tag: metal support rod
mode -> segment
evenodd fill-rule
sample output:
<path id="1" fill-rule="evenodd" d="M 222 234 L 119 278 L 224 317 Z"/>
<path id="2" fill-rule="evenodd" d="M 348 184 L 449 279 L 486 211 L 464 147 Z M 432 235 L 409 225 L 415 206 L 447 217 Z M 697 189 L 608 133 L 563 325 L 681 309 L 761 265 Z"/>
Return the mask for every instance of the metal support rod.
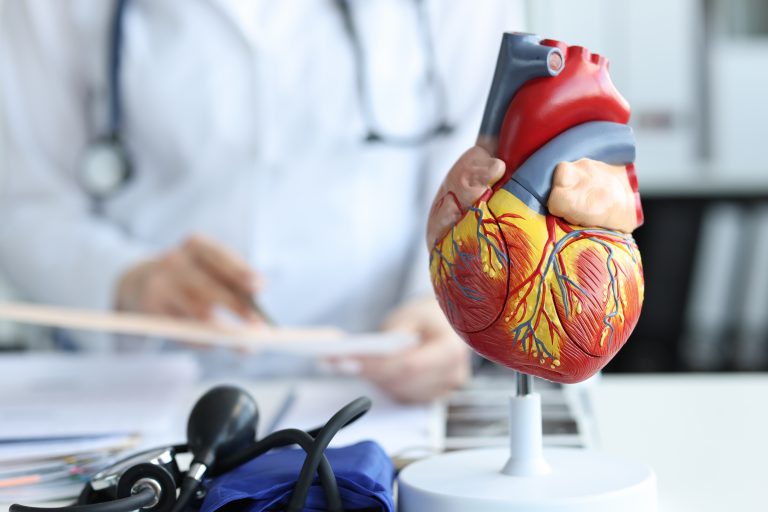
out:
<path id="1" fill-rule="evenodd" d="M 530 395 L 533 391 L 533 378 L 531 375 L 518 372 L 516 374 L 516 396 L 525 396 Z"/>

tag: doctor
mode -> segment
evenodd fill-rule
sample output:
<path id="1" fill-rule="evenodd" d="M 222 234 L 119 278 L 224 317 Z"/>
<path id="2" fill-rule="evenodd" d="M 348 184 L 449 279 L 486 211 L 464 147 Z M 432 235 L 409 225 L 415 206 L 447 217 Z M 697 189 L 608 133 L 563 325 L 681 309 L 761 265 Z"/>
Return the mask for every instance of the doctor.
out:
<path id="1" fill-rule="evenodd" d="M 215 305 L 224 305 L 248 320 L 258 320 L 248 306 L 253 294 L 279 325 L 333 324 L 350 330 L 411 329 L 422 337 L 419 346 L 397 355 L 358 361 L 362 373 L 402 400 L 426 400 L 461 384 L 468 374 L 468 354 L 437 309 L 427 275 L 427 256 L 422 240 L 428 205 L 449 167 L 474 140 L 502 32 L 521 28 L 520 2 L 513 0 L 443 2 L 435 0 L 299 0 L 290 2 L 218 0 L 132 0 L 112 2 L 97 0 L 7 0 L 0 21 L 0 109 L 1 115 L 0 266 L 26 299 L 104 310 L 112 308 L 208 320 Z"/>

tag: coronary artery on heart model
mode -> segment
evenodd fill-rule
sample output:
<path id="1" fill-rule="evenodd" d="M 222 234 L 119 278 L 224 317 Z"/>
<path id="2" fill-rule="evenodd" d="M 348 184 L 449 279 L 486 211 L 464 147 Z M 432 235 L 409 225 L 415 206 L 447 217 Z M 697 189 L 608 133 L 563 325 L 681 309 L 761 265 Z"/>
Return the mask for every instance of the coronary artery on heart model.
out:
<path id="1" fill-rule="evenodd" d="M 634 168 L 634 137 L 628 125 L 629 105 L 610 82 L 606 59 L 583 48 L 526 34 L 505 34 L 479 139 L 506 164 L 505 174 L 485 194 L 463 210 L 457 223 L 431 243 L 430 272 L 438 301 L 455 330 L 476 352 L 489 359 L 519 371 L 562 383 L 583 381 L 602 369 L 626 342 L 638 320 L 643 301 L 644 285 L 640 254 L 631 234 L 601 227 L 576 225 L 550 214 L 547 205 L 557 164 L 585 158 L 624 168 L 636 226 L 643 222 Z"/>

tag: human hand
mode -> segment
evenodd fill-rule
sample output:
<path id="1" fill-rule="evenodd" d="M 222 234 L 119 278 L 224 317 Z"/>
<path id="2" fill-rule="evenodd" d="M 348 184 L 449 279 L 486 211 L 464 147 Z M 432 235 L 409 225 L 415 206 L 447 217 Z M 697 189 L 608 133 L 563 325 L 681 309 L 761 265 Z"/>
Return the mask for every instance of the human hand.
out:
<path id="1" fill-rule="evenodd" d="M 470 375 L 470 353 L 467 347 L 455 333 L 442 313 L 436 300 L 430 297 L 414 300 L 406 303 L 393 311 L 382 326 L 383 331 L 399 331 L 415 333 L 419 338 L 419 343 L 399 353 L 382 356 L 369 356 L 357 358 L 360 374 L 384 390 L 399 401 L 412 403 L 428 401 L 443 396 L 466 382 Z"/>
<path id="2" fill-rule="evenodd" d="M 154 258 L 142 262 L 127 270 L 121 277 L 117 286 L 115 303 L 116 309 L 200 320 L 210 320 L 216 305 L 224 306 L 246 321 L 260 321 L 259 317 L 252 309 L 252 297 L 259 287 L 258 276 L 243 259 L 209 239 L 194 234 L 179 246 Z"/>

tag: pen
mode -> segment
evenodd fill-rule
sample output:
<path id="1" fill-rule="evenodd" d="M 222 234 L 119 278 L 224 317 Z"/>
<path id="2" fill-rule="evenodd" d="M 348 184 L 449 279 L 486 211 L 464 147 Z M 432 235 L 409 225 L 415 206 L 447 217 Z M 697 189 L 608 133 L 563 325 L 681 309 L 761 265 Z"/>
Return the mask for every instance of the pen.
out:
<path id="1" fill-rule="evenodd" d="M 267 325 L 272 326 L 276 325 L 272 317 L 267 314 L 253 295 L 247 293 L 246 298 L 252 311 L 260 316 L 264 321 Z"/>
<path id="2" fill-rule="evenodd" d="M 288 415 L 297 399 L 297 395 L 296 386 L 291 386 L 286 396 L 281 405 L 267 429 L 266 433 L 270 434 L 276 431 L 282 422 Z"/>

